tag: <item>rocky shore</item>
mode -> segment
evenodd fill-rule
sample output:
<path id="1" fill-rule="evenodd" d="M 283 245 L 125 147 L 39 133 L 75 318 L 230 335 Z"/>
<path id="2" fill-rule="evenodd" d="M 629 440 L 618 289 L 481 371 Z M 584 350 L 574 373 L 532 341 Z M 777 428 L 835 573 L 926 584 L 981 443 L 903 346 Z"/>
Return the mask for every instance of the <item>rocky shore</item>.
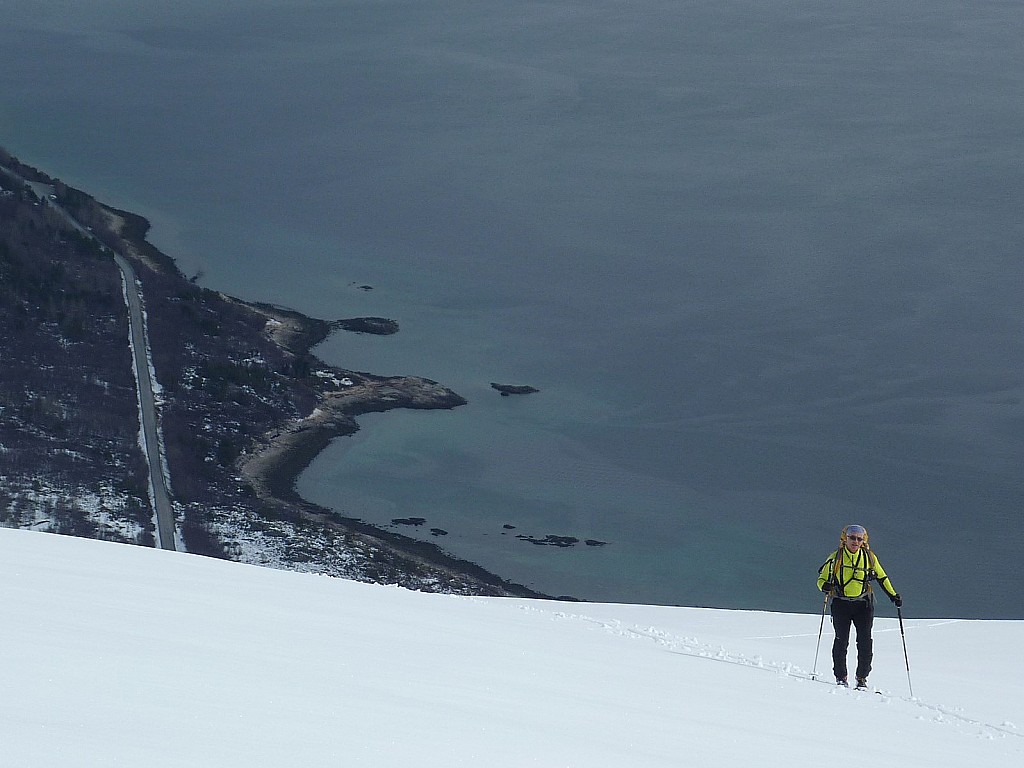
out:
<path id="1" fill-rule="evenodd" d="M 146 240 L 149 223 L 141 216 L 107 206 L 3 152 L 0 161 L 24 179 L 53 189 L 53 200 L 91 230 L 104 245 L 132 260 L 140 279 L 148 320 L 152 362 L 161 388 L 160 419 L 179 529 L 189 552 L 428 590 L 470 594 L 545 597 L 525 587 L 510 583 L 472 563 L 452 557 L 438 547 L 346 517 L 302 499 L 294 489 L 296 478 L 329 442 L 359 430 L 356 416 L 398 408 L 449 409 L 466 403 L 462 397 L 437 382 L 414 376 L 382 377 L 327 365 L 310 351 L 332 332 L 395 333 L 399 325 L 388 318 L 313 319 L 288 308 L 243 300 L 203 288 L 181 274 L 173 260 Z M 83 467 L 80 475 L 61 492 L 71 498 L 89 486 L 91 470 Z M 34 229 L 54 228 L 50 239 L 61 243 L 73 235 L 60 231 L 60 223 L 42 220 Z M 92 340 L 97 345 L 124 347 L 124 337 L 118 332 Z M 30 191 L 24 193 L 25 216 L 45 217 L 45 206 L 34 209 Z M 145 521 L 141 532 L 126 538 L 145 545 L 152 540 Z"/>

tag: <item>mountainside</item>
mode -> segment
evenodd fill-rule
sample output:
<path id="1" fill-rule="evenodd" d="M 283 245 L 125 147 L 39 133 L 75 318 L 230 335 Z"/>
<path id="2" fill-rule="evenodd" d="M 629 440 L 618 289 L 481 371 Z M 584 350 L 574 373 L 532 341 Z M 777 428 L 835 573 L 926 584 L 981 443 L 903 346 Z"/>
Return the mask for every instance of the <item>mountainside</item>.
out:
<path id="1" fill-rule="evenodd" d="M 1024 621 L 906 620 L 906 638 L 916 698 L 910 698 L 900 635 L 893 620 L 877 621 L 874 683 L 882 694 L 852 692 L 808 679 L 820 616 L 437 595 L 88 540 L 0 528 L 0 580 L 5 586 L 0 741 L 4 764 L 49 768 L 107 768 L 111 766 L 308 766 L 545 766 L 756 766 L 778 768 L 847 762 L 885 768 L 1007 768 L 1024 760 L 1024 682 L 1016 671 Z"/>
<path id="2" fill-rule="evenodd" d="M 413 376 L 385 377 L 328 366 L 309 351 L 337 327 L 393 333 L 398 325 L 383 318 L 313 319 L 285 308 L 248 302 L 203 288 L 182 275 L 172 260 L 144 240 L 149 223 L 135 215 L 109 207 L 0 151 L 0 320 L 6 333 L 0 335 L 0 524 L 149 545 L 154 541 L 145 458 L 139 446 L 139 421 L 121 279 L 111 255 L 115 251 L 130 261 L 141 286 L 148 331 L 148 357 L 159 387 L 159 421 L 180 541 L 190 552 L 434 591 L 501 595 L 534 593 L 449 556 L 436 547 L 361 523 L 304 501 L 292 490 L 295 477 L 331 439 L 357 431 L 356 415 L 395 408 L 453 408 L 466 402 L 456 393 L 431 380 Z M 61 211 L 72 216 L 82 229 L 71 227 Z"/>
<path id="3" fill-rule="evenodd" d="M 38 526 L 66 533 L 153 545 L 153 535 L 147 496 L 145 460 L 139 448 L 137 407 L 120 273 L 96 242 L 67 229 L 50 208 L 41 204 L 34 193 L 0 172 L 0 357 L 3 369 L 0 388 L 0 521 L 17 526 Z"/>

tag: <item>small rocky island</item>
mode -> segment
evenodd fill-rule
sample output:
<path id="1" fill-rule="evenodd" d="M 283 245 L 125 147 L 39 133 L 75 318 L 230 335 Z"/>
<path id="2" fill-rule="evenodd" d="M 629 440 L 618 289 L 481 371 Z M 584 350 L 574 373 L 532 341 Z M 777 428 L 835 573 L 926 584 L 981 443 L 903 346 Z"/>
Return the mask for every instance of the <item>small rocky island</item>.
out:
<path id="1" fill-rule="evenodd" d="M 314 319 L 284 307 L 246 301 L 202 287 L 184 277 L 173 260 L 145 240 L 149 222 L 135 214 L 111 208 L 0 150 L 0 354 L 5 366 L 0 393 L 0 524 L 154 546 L 154 527 L 148 499 L 146 462 L 138 444 L 138 415 L 122 289 L 111 251 L 131 260 L 145 301 L 151 362 L 159 387 L 159 419 L 178 532 L 188 552 L 446 593 L 541 596 L 423 542 L 346 517 L 300 498 L 293 487 L 297 476 L 332 439 L 356 432 L 358 415 L 397 408 L 450 409 L 466 403 L 462 397 L 437 382 L 414 376 L 385 377 L 328 365 L 309 351 L 335 329 L 374 334 L 396 333 L 399 324 L 386 318 Z M 84 230 L 71 230 L 54 205 L 72 215 Z"/>
<path id="2" fill-rule="evenodd" d="M 360 317 L 337 320 L 333 322 L 333 327 L 342 330 L 352 332 L 379 335 L 389 335 L 397 333 L 399 329 L 398 323 L 391 319 L 376 317 Z"/>
<path id="3" fill-rule="evenodd" d="M 503 396 L 532 394 L 540 391 L 530 385 L 515 385 L 503 384 L 491 382 L 490 387 L 498 391 Z"/>

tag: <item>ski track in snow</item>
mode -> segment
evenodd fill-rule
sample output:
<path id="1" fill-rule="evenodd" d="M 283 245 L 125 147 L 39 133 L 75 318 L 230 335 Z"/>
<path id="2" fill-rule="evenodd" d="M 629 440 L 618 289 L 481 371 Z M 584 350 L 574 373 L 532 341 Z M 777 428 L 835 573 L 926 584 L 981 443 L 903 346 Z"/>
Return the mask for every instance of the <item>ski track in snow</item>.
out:
<path id="1" fill-rule="evenodd" d="M 964 619 L 949 619 L 930 624 L 916 624 L 905 627 L 907 632 L 917 631 L 923 629 L 929 629 L 952 624 L 963 623 Z M 801 633 L 782 635 L 775 635 L 753 636 L 744 639 L 755 640 L 792 639 L 806 637 L 816 637 L 817 633 L 809 632 L 807 633 Z M 879 628 L 875 627 L 872 634 L 886 633 L 899 631 L 898 628 Z"/>
<path id="2" fill-rule="evenodd" d="M 790 662 L 765 661 L 761 656 L 751 657 L 702 642 L 696 637 L 678 635 L 653 627 L 629 626 L 618 620 L 607 621 L 580 614 L 559 611 L 551 613 L 539 608 L 523 605 L 520 609 L 547 614 L 556 620 L 576 621 L 589 624 L 603 631 L 622 637 L 652 641 L 670 653 L 772 673 L 784 678 L 824 684 L 833 688 L 833 695 L 863 696 L 863 692 L 837 687 L 830 681 L 812 677 L 810 671 Z M 929 719 L 933 722 L 947 724 L 962 729 L 975 727 L 979 731 L 973 735 L 980 738 L 1024 737 L 1013 723 L 994 724 L 968 716 L 962 709 L 928 702 L 918 697 L 900 696 L 887 691 L 876 690 L 879 705 L 889 704 L 894 701 L 908 707 L 918 707 L 932 715 L 920 714 L 919 719 Z M 908 632 L 916 630 L 929 629 L 963 622 L 957 618 L 929 624 L 918 624 L 906 628 Z M 769 636 L 748 639 L 784 639 L 800 637 L 817 637 L 817 632 L 793 635 Z M 899 629 L 880 629 L 875 632 L 893 632 Z"/>

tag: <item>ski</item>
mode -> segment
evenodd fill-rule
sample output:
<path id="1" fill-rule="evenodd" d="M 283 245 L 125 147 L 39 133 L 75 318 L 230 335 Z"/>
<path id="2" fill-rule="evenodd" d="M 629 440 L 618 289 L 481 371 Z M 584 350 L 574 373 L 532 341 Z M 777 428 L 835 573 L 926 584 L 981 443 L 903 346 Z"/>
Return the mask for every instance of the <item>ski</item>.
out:
<path id="1" fill-rule="evenodd" d="M 866 685 L 862 686 L 858 685 L 853 688 L 854 691 L 874 693 L 878 695 L 883 695 L 881 690 L 873 689 Z"/>
<path id="2" fill-rule="evenodd" d="M 887 694 L 880 690 L 871 688 L 870 686 L 852 686 L 847 683 L 834 682 L 820 677 L 802 674 L 793 674 L 790 676 L 839 688 L 844 688 L 848 690 L 866 692 L 871 692 L 884 697 Z"/>

